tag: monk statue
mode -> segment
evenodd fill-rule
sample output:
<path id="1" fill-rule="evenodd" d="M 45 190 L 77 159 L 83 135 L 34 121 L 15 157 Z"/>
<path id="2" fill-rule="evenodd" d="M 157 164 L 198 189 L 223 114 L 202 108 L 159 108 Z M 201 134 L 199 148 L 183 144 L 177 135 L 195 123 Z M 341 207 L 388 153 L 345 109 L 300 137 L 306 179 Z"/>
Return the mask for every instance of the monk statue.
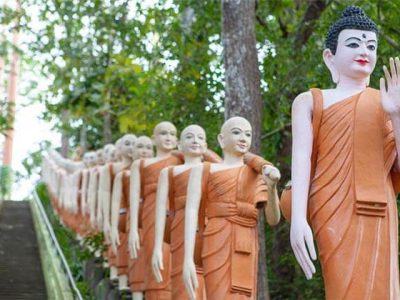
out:
<path id="1" fill-rule="evenodd" d="M 90 222 L 93 228 L 94 228 L 98 231 L 102 229 L 102 222 L 101 224 L 102 217 L 100 211 L 99 212 L 98 193 L 99 176 L 100 168 L 105 164 L 104 155 L 104 150 L 99 148 L 96 152 L 96 165 L 89 169 L 88 184 L 87 197 L 88 201 L 89 209 Z"/>
<path id="2" fill-rule="evenodd" d="M 159 283 L 163 281 L 161 272 L 164 268 L 163 257 L 162 252 L 163 240 L 169 240 L 171 253 L 171 279 L 172 299 L 189 299 L 182 277 L 182 273 L 184 254 L 184 215 L 188 180 L 191 168 L 201 164 L 203 160 L 210 160 L 215 162 L 222 161 L 215 153 L 207 153 L 206 135 L 203 128 L 197 125 L 190 125 L 182 131 L 178 148 L 184 153 L 184 164 L 165 168 L 161 172 L 158 184 L 156 203 L 155 236 L 155 240 L 152 261 L 154 275 Z M 196 266 L 197 277 L 199 284 L 196 295 L 197 299 L 205 299 L 204 282 L 202 270 L 200 266 Z M 169 220 L 168 221 L 167 232 L 165 232 L 167 211 Z M 164 233 L 170 236 L 165 238 Z"/>
<path id="3" fill-rule="evenodd" d="M 128 259 L 128 281 L 133 300 L 139 300 L 143 299 L 143 295 L 145 290 L 144 285 L 144 275 L 143 271 L 144 267 L 144 257 L 139 250 L 135 259 L 131 254 L 131 258 L 125 256 L 126 253 L 121 253 L 123 245 L 119 249 L 118 255 L 119 259 Z M 148 159 L 153 157 L 153 142 L 148 136 L 139 136 L 135 144 L 134 151 L 134 159 Z M 124 193 L 123 197 L 121 200 L 121 207 L 126 206 L 127 213 L 126 222 L 126 233 L 129 237 L 130 225 L 130 215 L 131 211 L 130 202 L 130 192 L 133 188 L 135 181 L 131 175 L 131 171 L 124 173 L 124 180 L 129 180 L 129 192 Z M 124 232 L 121 217 L 118 222 L 121 234 Z M 139 228 L 138 226 L 139 235 L 142 239 L 141 231 L 142 227 L 139 221 Z M 131 241 L 128 237 L 128 252 L 130 252 L 129 244 Z M 139 206 L 139 212 L 141 206 Z"/>
<path id="4" fill-rule="evenodd" d="M 258 266 L 258 235 L 257 230 L 258 206 L 264 205 L 267 222 L 271 225 L 277 224 L 280 219 L 279 201 L 277 194 L 277 183 L 280 178 L 279 170 L 263 159 L 251 159 L 250 163 L 245 163 L 245 156 L 251 146 L 252 132 L 252 127 L 246 119 L 239 117 L 233 117 L 224 123 L 218 136 L 218 140 L 223 152 L 223 162 L 208 164 L 193 167 L 189 178 L 185 216 L 185 234 L 183 276 L 187 291 L 191 299 L 196 299 L 196 290 L 199 286 L 194 260 L 196 230 L 203 231 L 201 255 L 207 299 L 256 299 L 257 276 Z M 203 219 L 204 214 L 208 222 L 203 230 L 204 224 Z M 258 166 L 250 166 L 254 163 Z"/>
<path id="5" fill-rule="evenodd" d="M 104 156 L 104 150 L 102 147 L 100 150 L 99 148 L 96 152 L 97 158 L 97 164 L 99 165 L 103 165 L 105 163 Z"/>
<path id="6" fill-rule="evenodd" d="M 70 175 L 71 185 L 70 191 L 71 191 L 70 197 L 72 202 L 76 204 L 75 216 L 73 216 L 74 222 L 76 224 L 74 230 L 77 234 L 79 241 L 93 233 L 93 228 L 90 223 L 88 213 L 89 213 L 88 196 L 87 198 L 88 192 L 89 173 L 91 168 L 95 167 L 95 162 L 94 160 L 90 163 L 84 163 L 85 167 L 82 169 L 76 171 Z"/>
<path id="7" fill-rule="evenodd" d="M 396 202 L 399 180 L 398 176 L 400 141 L 400 62 L 398 58 L 389 60 L 390 69 L 384 67 L 385 78 L 380 80 L 380 91 L 368 87 L 369 79 L 377 61 L 378 27 L 359 7 L 350 6 L 344 10 L 341 17 L 331 26 L 327 35 L 323 55 L 324 61 L 331 73 L 336 88 L 322 90 L 316 89 L 301 94 L 294 100 L 292 110 L 293 150 L 292 159 L 292 210 L 290 240 L 296 258 L 308 279 L 312 278 L 315 268 L 312 261 L 317 257 L 313 240 L 313 234 L 317 243 L 324 281 L 326 299 L 400 299 L 398 251 L 398 218 Z M 312 155 L 316 155 L 315 166 L 311 159 Z M 315 120 L 320 120 L 318 126 L 315 126 Z"/>
<path id="8" fill-rule="evenodd" d="M 154 246 L 156 193 L 158 178 L 162 169 L 166 167 L 181 164 L 183 161 L 172 153 L 176 146 L 177 140 L 175 126 L 169 122 L 161 122 L 154 127 L 153 138 L 154 144 L 156 148 L 156 156 L 152 158 L 138 160 L 133 163 L 131 174 L 131 178 L 133 182 L 130 194 L 131 221 L 129 234 L 131 251 L 133 258 L 137 258 L 139 249 L 142 247 L 140 255 L 144 261 L 144 267 L 141 271 L 144 275 L 144 287 L 146 300 L 159 299 L 171 299 L 170 274 L 170 253 L 169 244 L 163 243 L 164 269 L 162 273 L 163 282 L 158 283 L 153 275 L 151 261 Z M 143 206 L 141 219 L 143 243 L 140 246 L 139 225 L 139 206 L 141 197 L 143 200 Z"/>
<path id="9" fill-rule="evenodd" d="M 118 275 L 118 287 L 120 292 L 126 292 L 130 290 L 128 284 L 128 255 L 127 238 L 126 233 L 119 235 L 119 229 L 126 225 L 126 208 L 127 196 L 129 196 L 129 178 L 125 173 L 129 173 L 134 157 L 134 149 L 136 141 L 136 136 L 131 134 L 126 134 L 116 142 L 116 152 L 119 162 L 113 164 L 112 171 L 115 175 L 112 186 L 111 206 L 109 207 L 110 211 L 108 213 L 110 216 L 110 240 L 113 253 L 116 257 L 116 264 Z M 123 200 L 123 206 L 121 209 L 121 200 Z M 118 223 L 121 216 L 121 224 Z"/>
<path id="10" fill-rule="evenodd" d="M 97 222 L 102 232 L 108 232 L 110 228 L 106 228 L 106 225 L 104 221 L 104 198 L 109 192 L 110 187 L 110 183 L 106 181 L 107 171 L 106 169 L 110 169 L 110 165 L 116 161 L 115 149 L 115 145 L 111 144 L 106 144 L 103 149 L 104 159 L 104 164 L 99 169 L 98 181 L 97 188 L 97 199 L 98 203 L 97 208 Z M 107 193 L 102 193 L 104 189 Z M 108 234 L 104 236 L 108 239 Z"/>
<path id="11" fill-rule="evenodd" d="M 57 194 L 56 198 L 57 202 L 56 207 L 62 223 L 70 228 L 77 233 L 78 238 L 82 239 L 84 235 L 88 232 L 88 223 L 84 225 L 83 211 L 86 207 L 86 197 L 87 169 L 93 166 L 95 162 L 95 155 L 92 151 L 84 154 L 83 161 L 74 161 L 67 158 L 63 158 L 59 153 L 51 149 L 48 156 L 57 168 L 53 178 L 56 179 L 57 185 Z"/>
<path id="12" fill-rule="evenodd" d="M 116 174 L 124 170 L 129 169 L 132 163 L 132 153 L 136 140 L 136 136 L 132 134 L 126 134 L 117 142 L 114 151 L 107 151 L 107 147 L 104 148 L 104 152 L 107 163 L 100 169 L 99 178 L 98 197 L 98 201 L 101 206 L 103 225 L 103 232 L 107 247 L 107 251 L 105 255 L 107 257 L 110 268 L 110 278 L 112 281 L 119 282 L 117 262 L 117 256 L 112 250 L 111 244 L 110 227 L 111 216 L 110 212 L 111 202 L 111 197 L 113 190 L 113 184 Z M 118 160 L 119 158 L 123 160 Z"/>

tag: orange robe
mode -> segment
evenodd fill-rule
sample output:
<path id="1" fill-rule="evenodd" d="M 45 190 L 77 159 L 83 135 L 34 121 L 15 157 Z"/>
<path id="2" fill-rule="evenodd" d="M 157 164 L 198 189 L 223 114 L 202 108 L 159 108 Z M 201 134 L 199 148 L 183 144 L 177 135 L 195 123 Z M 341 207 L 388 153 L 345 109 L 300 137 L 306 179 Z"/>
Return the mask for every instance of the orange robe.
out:
<path id="1" fill-rule="evenodd" d="M 257 220 L 258 212 L 256 207 L 258 203 L 267 201 L 267 188 L 262 179 L 250 166 L 244 166 L 217 171 L 210 173 L 206 187 L 207 197 L 206 208 L 207 224 L 203 236 L 202 258 L 206 291 L 207 299 L 256 299 L 258 248 Z"/>
<path id="2" fill-rule="evenodd" d="M 117 257 L 115 253 L 113 251 L 110 243 L 106 243 L 106 250 L 104 254 L 104 256 L 108 258 L 109 265 L 113 267 L 117 267 Z M 110 175 L 110 194 L 112 194 L 113 185 L 116 173 L 115 175 L 112 162 L 106 165 L 109 169 Z M 103 219 L 107 218 L 110 219 L 110 215 L 106 216 L 103 216 Z M 110 203 L 110 209 L 111 207 L 111 202 Z M 111 201 L 111 197 L 110 196 L 110 201 Z"/>
<path id="3" fill-rule="evenodd" d="M 132 293 L 137 292 L 145 292 L 144 277 L 145 279 L 144 268 L 145 264 L 143 252 L 143 236 L 141 218 L 141 213 L 143 205 L 142 201 L 139 205 L 139 211 L 138 215 L 139 221 L 138 228 L 138 232 L 140 240 L 140 248 L 138 252 L 138 257 L 134 259 L 129 258 L 128 265 L 128 282 L 130 289 Z M 129 246 L 129 241 L 130 219 L 130 204 L 128 200 L 127 205 L 127 221 L 126 225 L 128 234 L 128 248 Z M 140 171 L 142 173 L 143 159 L 140 164 Z M 141 175 L 141 185 L 143 185 L 143 179 Z M 142 189 L 141 187 L 141 192 L 143 192 Z"/>
<path id="4" fill-rule="evenodd" d="M 143 250 L 143 244 L 142 228 L 137 229 L 139 230 L 140 245 L 141 249 L 138 252 L 138 257 L 135 259 L 128 258 L 128 282 L 130 289 L 132 293 L 137 292 L 144 292 L 145 288 L 144 283 L 144 276 L 145 278 L 144 269 L 145 263 L 144 259 Z M 128 241 L 129 243 L 129 234 L 130 222 L 129 223 L 130 216 L 129 207 L 128 205 L 127 222 Z M 129 256 L 129 249 L 128 254 Z"/>
<path id="5" fill-rule="evenodd" d="M 89 216 L 87 212 L 88 211 L 83 211 L 82 203 L 82 199 L 83 197 L 82 193 L 86 193 L 86 208 L 88 207 L 87 196 L 88 180 L 86 183 L 86 187 L 83 186 L 84 183 L 83 176 L 89 176 L 89 172 L 86 168 L 80 171 L 78 198 L 78 200 L 79 208 L 77 218 L 78 224 L 78 232 L 82 237 L 86 237 L 91 235 L 95 232 L 90 222 Z M 86 173 L 85 175 L 83 174 Z"/>
<path id="6" fill-rule="evenodd" d="M 310 221 L 317 242 L 324 280 L 327 299 L 400 299 L 398 265 L 398 229 L 396 198 L 392 180 L 393 168 L 396 157 L 395 143 L 390 121 L 384 113 L 382 124 L 376 124 L 383 129 L 383 168 L 381 181 L 384 186 L 384 194 L 386 194 L 387 206 L 383 217 L 356 214 L 355 161 L 359 154 L 354 152 L 355 144 L 355 118 L 359 95 L 355 95 L 331 106 L 324 110 L 317 142 L 318 156 L 315 174 L 311 184 L 309 204 Z M 377 170 L 372 159 L 369 164 L 371 174 Z"/>
<path id="7" fill-rule="evenodd" d="M 181 164 L 182 160 L 175 156 L 171 156 L 163 160 L 161 160 L 143 168 L 141 177 L 143 178 L 143 183 L 141 183 L 143 187 L 143 211 L 142 215 L 143 235 L 143 253 L 145 264 L 144 272 L 145 276 L 145 284 L 146 298 L 147 300 L 156 299 L 171 299 L 170 258 L 170 248 L 168 244 L 164 243 L 163 246 L 163 255 L 164 269 L 161 273 L 163 278 L 163 282 L 159 283 L 156 282 L 153 274 L 151 260 L 154 247 L 155 231 L 155 216 L 156 194 L 157 186 L 159 175 L 162 169 L 169 166 Z"/>
<path id="8" fill-rule="evenodd" d="M 179 174 L 174 176 L 172 185 L 170 181 L 169 189 L 173 189 L 174 200 L 174 212 L 172 212 L 174 215 L 171 225 L 171 233 L 170 231 L 171 238 L 170 242 L 171 258 L 171 277 L 172 299 L 183 299 L 181 300 L 189 299 L 182 276 L 184 256 L 184 234 L 185 212 L 187 189 L 188 182 L 190 173 L 190 169 L 189 169 Z M 196 267 L 197 275 L 199 286 L 196 291 L 196 299 L 200 300 L 204 299 L 204 280 L 202 268 Z"/>
<path id="9" fill-rule="evenodd" d="M 118 227 L 120 243 L 117 250 L 117 259 L 118 275 L 128 274 L 128 265 L 129 259 L 128 246 L 127 223 L 127 212 L 129 208 L 128 202 L 129 201 L 130 176 L 128 171 L 123 171 L 122 186 L 122 192 L 119 212 Z"/>

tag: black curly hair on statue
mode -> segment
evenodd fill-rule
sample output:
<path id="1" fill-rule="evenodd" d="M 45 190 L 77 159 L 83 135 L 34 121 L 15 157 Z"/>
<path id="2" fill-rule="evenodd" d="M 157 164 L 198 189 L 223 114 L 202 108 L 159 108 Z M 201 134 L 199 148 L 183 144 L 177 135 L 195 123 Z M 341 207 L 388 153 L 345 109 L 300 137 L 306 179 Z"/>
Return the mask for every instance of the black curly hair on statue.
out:
<path id="1" fill-rule="evenodd" d="M 360 7 L 354 6 L 348 6 L 343 12 L 340 19 L 330 26 L 328 33 L 325 40 L 325 47 L 331 50 L 334 55 L 336 53 L 338 38 L 340 32 L 346 29 L 356 29 L 370 31 L 374 31 L 378 36 L 378 30 L 377 26 L 364 12 Z"/>

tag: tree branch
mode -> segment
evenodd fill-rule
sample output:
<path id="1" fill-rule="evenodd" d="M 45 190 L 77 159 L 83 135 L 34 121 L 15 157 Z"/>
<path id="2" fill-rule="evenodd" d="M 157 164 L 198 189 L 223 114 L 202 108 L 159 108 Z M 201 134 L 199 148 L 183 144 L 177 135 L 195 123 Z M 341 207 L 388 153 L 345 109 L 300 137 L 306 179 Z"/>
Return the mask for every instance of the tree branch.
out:
<path id="1" fill-rule="evenodd" d="M 382 32 L 380 32 L 380 36 L 381 36 L 385 39 L 388 44 L 397 50 L 400 51 L 400 45 L 395 41 L 393 39 L 386 35 Z"/>
<path id="2" fill-rule="evenodd" d="M 311 35 L 315 27 L 316 21 L 318 20 L 322 13 L 331 2 L 326 0 L 310 0 L 302 21 L 296 34 L 295 41 L 295 46 L 300 47 L 306 43 Z"/>
<path id="3" fill-rule="evenodd" d="M 284 124 L 284 125 L 273 130 L 262 135 L 261 138 L 262 140 L 270 137 L 292 126 L 291 122 L 288 123 Z"/>

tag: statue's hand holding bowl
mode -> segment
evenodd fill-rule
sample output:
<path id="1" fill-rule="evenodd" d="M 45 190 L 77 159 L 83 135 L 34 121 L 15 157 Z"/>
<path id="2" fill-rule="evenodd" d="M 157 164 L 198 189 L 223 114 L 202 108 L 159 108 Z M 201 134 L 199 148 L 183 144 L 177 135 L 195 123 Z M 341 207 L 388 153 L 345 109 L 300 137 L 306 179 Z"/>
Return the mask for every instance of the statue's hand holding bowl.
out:
<path id="1" fill-rule="evenodd" d="M 275 188 L 281 177 L 280 171 L 275 167 L 271 165 L 265 165 L 264 167 L 263 165 L 262 174 L 263 178 L 269 189 L 270 188 Z"/>

